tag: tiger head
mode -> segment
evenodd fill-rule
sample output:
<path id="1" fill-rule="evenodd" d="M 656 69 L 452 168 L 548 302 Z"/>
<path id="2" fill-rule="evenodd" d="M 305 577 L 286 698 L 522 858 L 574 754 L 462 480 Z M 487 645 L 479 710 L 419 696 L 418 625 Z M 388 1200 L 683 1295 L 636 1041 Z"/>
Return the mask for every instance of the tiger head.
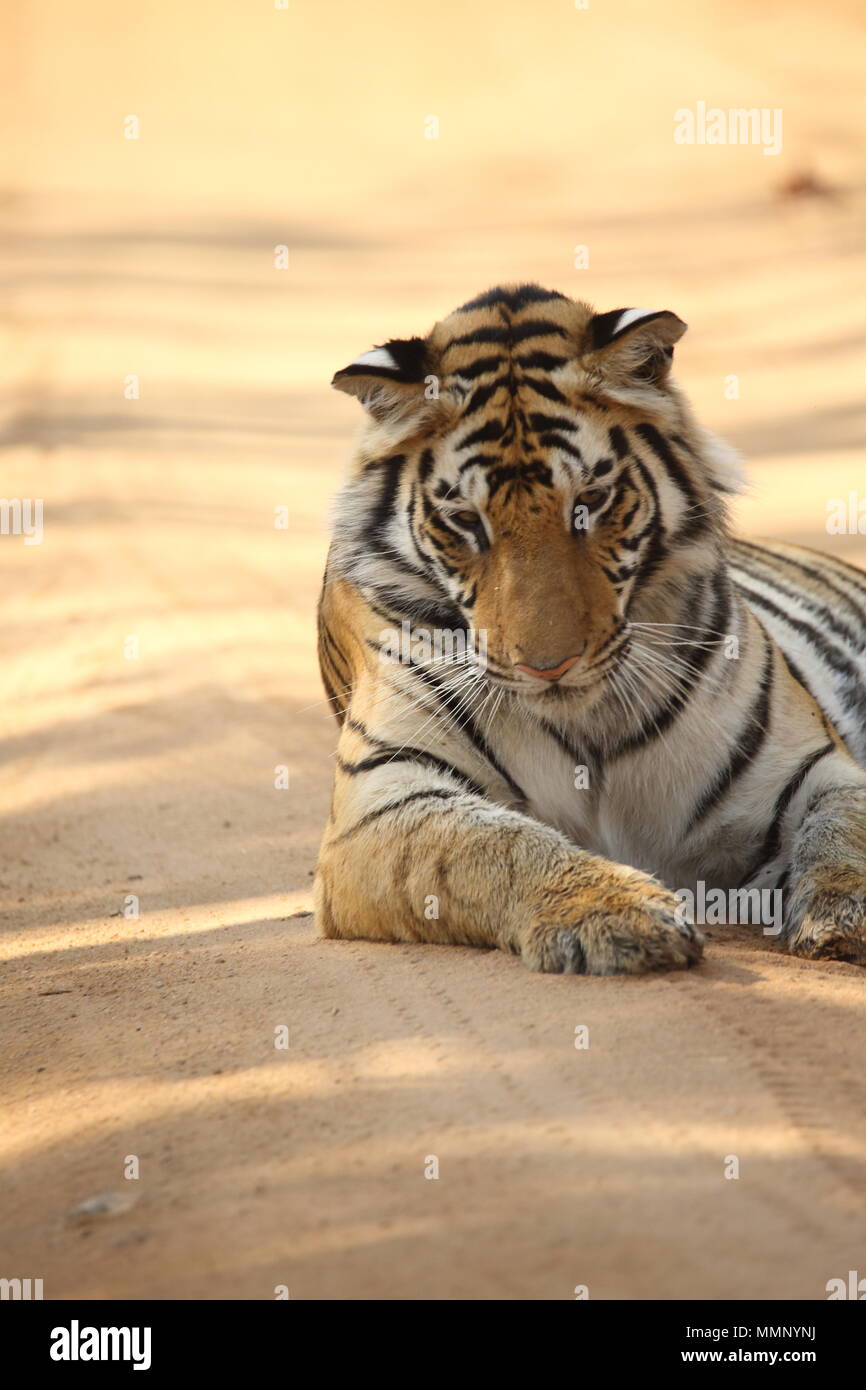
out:
<path id="1" fill-rule="evenodd" d="M 576 698 L 598 688 L 628 648 L 630 622 L 655 584 L 682 583 L 690 568 L 708 563 L 726 529 L 724 493 L 737 490 L 735 460 L 697 425 L 670 375 L 673 349 L 687 327 L 673 312 L 629 309 L 597 313 L 589 306 L 531 284 L 491 289 L 439 322 L 426 338 L 387 341 L 336 373 L 332 385 L 360 399 L 368 412 L 349 481 L 339 497 L 335 532 L 335 563 L 382 619 L 466 629 L 485 635 L 487 677 L 496 684 L 541 700 Z"/>

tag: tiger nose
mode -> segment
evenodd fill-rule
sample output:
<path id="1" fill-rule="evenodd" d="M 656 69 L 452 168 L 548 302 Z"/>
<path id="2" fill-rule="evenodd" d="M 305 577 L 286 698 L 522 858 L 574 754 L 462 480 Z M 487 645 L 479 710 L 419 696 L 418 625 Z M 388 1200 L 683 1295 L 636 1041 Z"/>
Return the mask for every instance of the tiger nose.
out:
<path id="1" fill-rule="evenodd" d="M 519 663 L 515 663 L 515 668 L 533 677 L 548 681 L 556 680 L 568 671 L 579 659 L 579 655 L 573 655 L 555 667 L 542 669 Z"/>

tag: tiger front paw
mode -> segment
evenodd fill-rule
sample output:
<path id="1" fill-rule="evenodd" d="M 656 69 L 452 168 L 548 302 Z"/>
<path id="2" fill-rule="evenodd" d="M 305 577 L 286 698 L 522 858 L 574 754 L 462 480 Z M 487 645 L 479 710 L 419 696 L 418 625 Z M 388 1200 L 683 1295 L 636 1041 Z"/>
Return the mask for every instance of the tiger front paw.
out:
<path id="1" fill-rule="evenodd" d="M 615 865 L 606 865 L 599 871 L 583 877 L 581 883 L 564 887 L 554 884 L 543 895 L 538 914 L 520 933 L 519 954 L 531 969 L 544 972 L 607 975 L 687 968 L 701 959 L 704 939 L 692 924 L 684 920 L 677 897 L 646 874 Z"/>
<path id="2" fill-rule="evenodd" d="M 792 953 L 812 959 L 831 959 L 866 965 L 866 877 L 852 870 L 835 867 L 810 871 L 791 889 L 783 930 L 783 939 Z"/>

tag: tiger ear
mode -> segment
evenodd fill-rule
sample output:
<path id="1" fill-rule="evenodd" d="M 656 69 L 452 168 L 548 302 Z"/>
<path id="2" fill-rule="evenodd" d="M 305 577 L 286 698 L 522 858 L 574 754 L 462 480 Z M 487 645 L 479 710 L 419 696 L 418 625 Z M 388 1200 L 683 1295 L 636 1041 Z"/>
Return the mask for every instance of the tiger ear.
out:
<path id="1" fill-rule="evenodd" d="M 425 379 L 428 373 L 427 344 L 423 338 L 414 337 L 406 340 L 391 340 L 366 352 L 335 374 L 331 383 L 334 388 L 355 396 L 377 420 L 403 416 L 424 403 Z"/>
<path id="2" fill-rule="evenodd" d="M 591 370 L 618 387 L 660 385 L 669 373 L 673 356 L 673 348 L 686 331 L 687 325 L 670 311 L 650 311 L 642 309 L 618 309 L 591 317 L 587 330 L 587 349 Z"/>

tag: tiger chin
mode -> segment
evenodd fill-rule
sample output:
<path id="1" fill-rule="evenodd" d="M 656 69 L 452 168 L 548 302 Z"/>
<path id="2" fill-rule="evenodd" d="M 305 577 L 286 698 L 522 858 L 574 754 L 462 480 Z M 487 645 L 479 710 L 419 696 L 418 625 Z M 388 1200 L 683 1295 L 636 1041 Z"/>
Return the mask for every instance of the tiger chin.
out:
<path id="1" fill-rule="evenodd" d="M 736 455 L 698 425 L 672 376 L 673 351 L 687 326 L 672 312 L 622 308 L 604 312 L 531 284 L 491 289 L 437 323 L 427 337 L 385 341 L 337 372 L 332 385 L 361 402 L 366 418 L 339 498 L 319 609 L 320 672 L 340 729 L 332 803 L 315 877 L 317 922 L 324 936 L 503 948 L 535 970 L 609 975 L 688 967 L 699 961 L 704 941 L 682 902 L 707 885 L 740 903 L 779 899 L 779 921 L 762 929 L 798 955 L 866 963 L 866 575 L 839 559 L 778 542 L 752 543 L 729 534 L 727 500 L 742 485 Z"/>

